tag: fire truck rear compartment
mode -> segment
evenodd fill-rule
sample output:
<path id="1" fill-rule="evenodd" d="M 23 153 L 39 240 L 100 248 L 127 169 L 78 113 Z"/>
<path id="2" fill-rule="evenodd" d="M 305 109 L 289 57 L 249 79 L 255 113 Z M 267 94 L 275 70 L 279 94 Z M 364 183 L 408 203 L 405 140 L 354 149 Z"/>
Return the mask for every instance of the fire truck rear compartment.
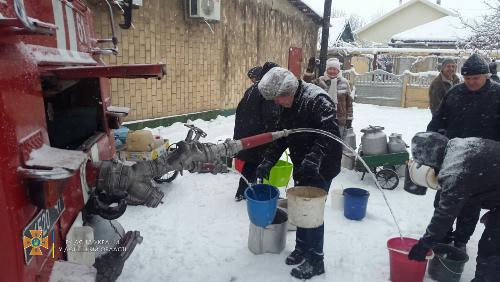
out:
<path id="1" fill-rule="evenodd" d="M 47 125 L 50 142 L 52 147 L 72 150 L 77 149 L 89 138 L 99 132 L 104 132 L 102 107 L 101 102 L 99 80 L 96 78 L 87 78 L 76 81 L 62 81 L 52 78 L 45 78 L 41 80 L 44 93 L 44 101 Z"/>

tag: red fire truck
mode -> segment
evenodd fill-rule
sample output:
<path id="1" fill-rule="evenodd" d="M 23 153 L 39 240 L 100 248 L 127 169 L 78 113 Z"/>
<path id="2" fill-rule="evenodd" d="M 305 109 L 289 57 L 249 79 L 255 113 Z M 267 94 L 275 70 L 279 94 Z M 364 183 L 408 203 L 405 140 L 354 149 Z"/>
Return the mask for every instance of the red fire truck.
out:
<path id="1" fill-rule="evenodd" d="M 165 65 L 128 65 L 106 66 L 100 56 L 117 54 L 117 41 L 114 33 L 113 6 L 120 2 L 125 14 L 123 28 L 128 28 L 131 22 L 132 6 L 131 0 L 102 2 L 108 9 L 113 34 L 104 39 L 97 38 L 93 25 L 91 10 L 80 0 L 0 0 L 0 149 L 0 237 L 1 246 L 0 265 L 0 281 L 45 281 L 66 275 L 78 275 L 82 279 L 97 276 L 97 280 L 114 280 L 120 274 L 124 262 L 142 238 L 137 231 L 126 232 L 114 219 L 121 214 L 122 206 L 110 207 L 111 215 L 102 217 L 94 215 L 86 209 L 92 188 L 96 177 L 88 167 L 89 161 L 111 160 L 115 154 L 114 141 L 111 129 L 118 128 L 128 109 L 112 106 L 109 78 L 162 78 Z"/>

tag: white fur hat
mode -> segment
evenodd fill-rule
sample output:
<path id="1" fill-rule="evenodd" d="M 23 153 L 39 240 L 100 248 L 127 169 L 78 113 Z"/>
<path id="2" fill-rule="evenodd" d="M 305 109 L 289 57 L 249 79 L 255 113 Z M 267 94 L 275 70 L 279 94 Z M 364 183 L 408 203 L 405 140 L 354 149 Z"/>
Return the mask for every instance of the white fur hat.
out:
<path id="1" fill-rule="evenodd" d="M 331 58 L 326 61 L 326 69 L 330 68 L 334 68 L 340 71 L 341 69 L 341 65 L 340 61 L 336 58 Z"/>
<path id="2" fill-rule="evenodd" d="M 279 67 L 274 67 L 265 74 L 258 84 L 258 88 L 262 96 L 267 100 L 271 100 L 275 97 L 280 96 L 293 96 L 297 89 L 299 84 L 297 79 L 293 73 L 286 69 Z"/>

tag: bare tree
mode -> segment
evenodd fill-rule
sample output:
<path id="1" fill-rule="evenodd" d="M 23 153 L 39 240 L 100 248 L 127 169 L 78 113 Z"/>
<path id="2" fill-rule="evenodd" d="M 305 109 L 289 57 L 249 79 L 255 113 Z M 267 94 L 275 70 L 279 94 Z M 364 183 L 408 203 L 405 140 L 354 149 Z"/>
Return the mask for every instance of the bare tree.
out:
<path id="1" fill-rule="evenodd" d="M 473 35 L 463 43 L 461 47 L 469 49 L 496 50 L 500 49 L 500 0 L 485 0 L 483 1 L 489 8 L 489 13 L 483 16 L 480 21 L 476 20 L 468 21 L 461 17 L 463 24 L 472 31 Z"/>

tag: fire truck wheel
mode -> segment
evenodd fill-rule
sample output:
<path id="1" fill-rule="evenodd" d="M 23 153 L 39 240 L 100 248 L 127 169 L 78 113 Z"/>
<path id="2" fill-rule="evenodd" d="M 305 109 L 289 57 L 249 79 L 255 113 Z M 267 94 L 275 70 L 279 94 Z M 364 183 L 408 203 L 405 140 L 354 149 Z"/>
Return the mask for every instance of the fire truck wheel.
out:
<path id="1" fill-rule="evenodd" d="M 99 282 L 115 282 L 121 273 L 124 266 L 125 261 L 123 261 L 119 255 L 118 256 L 119 252 L 110 252 L 98 257 L 97 257 L 94 265 L 97 270 L 97 274 L 96 281 Z"/>

